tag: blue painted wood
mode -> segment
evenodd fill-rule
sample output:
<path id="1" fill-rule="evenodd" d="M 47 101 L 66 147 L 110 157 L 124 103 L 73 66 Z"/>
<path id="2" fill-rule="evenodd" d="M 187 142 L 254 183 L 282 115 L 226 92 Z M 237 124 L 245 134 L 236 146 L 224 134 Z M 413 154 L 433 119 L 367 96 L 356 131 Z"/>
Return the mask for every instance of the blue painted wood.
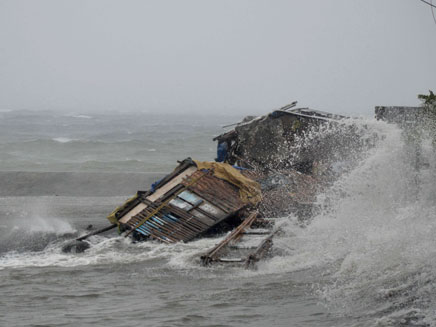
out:
<path id="1" fill-rule="evenodd" d="M 135 230 L 142 234 L 146 236 L 150 235 L 150 232 L 146 231 L 144 228 L 140 228 L 140 227 Z"/>
<path id="2" fill-rule="evenodd" d="M 146 226 L 141 226 L 137 228 L 139 229 L 137 230 L 141 230 L 147 233 L 150 233 L 149 227 L 148 229 Z"/>
<path id="3" fill-rule="evenodd" d="M 152 221 L 149 220 L 145 223 L 148 225 L 152 227 L 160 232 L 161 232 L 160 226 L 159 226 L 155 223 Z"/>
<path id="4" fill-rule="evenodd" d="M 179 218 L 171 214 L 166 214 L 162 217 L 164 217 L 164 219 L 170 222 L 176 222 L 180 219 Z"/>
<path id="5" fill-rule="evenodd" d="M 164 224 L 165 223 L 161 221 L 158 217 L 154 216 L 150 219 L 153 219 L 151 220 L 163 226 Z"/>

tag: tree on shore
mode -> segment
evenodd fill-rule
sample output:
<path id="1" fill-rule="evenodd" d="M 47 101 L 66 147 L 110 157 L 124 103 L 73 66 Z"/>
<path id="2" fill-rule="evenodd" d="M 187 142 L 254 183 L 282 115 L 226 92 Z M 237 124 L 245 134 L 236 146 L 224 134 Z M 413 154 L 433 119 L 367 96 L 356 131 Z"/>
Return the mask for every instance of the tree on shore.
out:
<path id="1" fill-rule="evenodd" d="M 436 146 L 436 96 L 433 91 L 429 90 L 429 95 L 423 94 L 419 94 L 418 97 L 422 102 L 422 106 L 424 110 L 424 128 L 426 129 L 430 136 L 434 145 Z"/>
<path id="2" fill-rule="evenodd" d="M 423 103 L 424 106 L 433 106 L 433 109 L 436 105 L 436 95 L 432 92 L 434 91 L 429 90 L 429 95 L 425 95 L 421 94 L 418 95 L 418 99 L 419 99 L 424 102 Z"/>

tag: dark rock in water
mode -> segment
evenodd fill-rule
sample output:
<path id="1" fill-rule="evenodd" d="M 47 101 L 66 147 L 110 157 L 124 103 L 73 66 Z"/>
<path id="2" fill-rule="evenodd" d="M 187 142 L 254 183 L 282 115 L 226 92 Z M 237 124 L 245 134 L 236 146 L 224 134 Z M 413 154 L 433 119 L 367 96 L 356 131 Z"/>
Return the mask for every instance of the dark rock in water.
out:
<path id="1" fill-rule="evenodd" d="M 67 244 L 62 247 L 62 252 L 67 253 L 81 253 L 90 248 L 90 244 L 87 242 L 83 241 L 79 241 L 75 240 Z"/>

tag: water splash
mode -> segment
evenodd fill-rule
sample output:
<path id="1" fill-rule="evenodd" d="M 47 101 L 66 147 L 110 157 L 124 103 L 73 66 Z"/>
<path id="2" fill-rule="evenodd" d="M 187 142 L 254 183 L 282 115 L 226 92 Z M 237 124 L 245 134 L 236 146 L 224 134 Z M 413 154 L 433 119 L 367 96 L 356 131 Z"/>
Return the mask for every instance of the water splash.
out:
<path id="1" fill-rule="evenodd" d="M 71 234 L 76 232 L 76 229 L 67 221 L 63 220 L 59 218 L 51 217 L 43 217 L 37 216 L 32 218 L 31 224 L 27 226 L 26 233 L 52 233 L 58 235 Z"/>
<path id="2" fill-rule="evenodd" d="M 7 219 L 2 220 L 2 232 L 0 235 L 0 253 L 6 253 L 10 251 L 18 252 L 22 252 L 31 251 L 29 252 L 42 251 L 48 245 L 59 238 L 71 237 L 76 231 L 72 224 L 68 221 L 55 215 L 52 208 L 45 202 L 37 198 L 28 197 L 22 198 L 18 207 L 12 206 L 7 209 L 3 213 Z"/>
<path id="3" fill-rule="evenodd" d="M 436 225 L 436 202 L 434 196 L 436 192 L 436 172 L 434 151 L 429 142 L 424 142 L 421 153 L 423 160 L 431 164 L 424 169 L 416 166 L 415 153 L 405 141 L 401 131 L 394 126 L 376 122 L 369 122 L 368 132 L 380 135 L 376 147 L 368 151 L 357 167 L 341 177 L 330 189 L 318 197 L 318 203 L 323 208 L 306 228 L 300 228 L 293 224 L 295 217 L 289 217 L 285 235 L 274 242 L 286 255 L 274 258 L 261 267 L 271 273 L 305 270 L 311 275 L 315 291 L 331 309 L 353 317 L 369 316 L 376 317 L 392 315 L 396 317 L 388 320 L 398 322 L 402 319 L 409 322 L 426 321 L 436 322 L 436 313 L 430 309 L 436 307 Z M 419 313 L 416 320 L 410 312 Z M 409 312 L 409 316 L 404 317 L 400 312 Z"/>

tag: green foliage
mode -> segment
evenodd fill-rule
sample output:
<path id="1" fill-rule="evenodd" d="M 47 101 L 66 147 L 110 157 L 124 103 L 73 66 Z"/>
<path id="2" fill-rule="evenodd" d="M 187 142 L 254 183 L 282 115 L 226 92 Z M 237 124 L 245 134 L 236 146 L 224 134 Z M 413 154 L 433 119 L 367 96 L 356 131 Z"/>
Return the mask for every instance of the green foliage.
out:
<path id="1" fill-rule="evenodd" d="M 422 102 L 422 106 L 424 110 L 424 122 L 423 126 L 432 140 L 432 144 L 436 146 L 436 96 L 433 91 L 429 90 L 429 94 L 427 95 L 419 94 L 418 97 Z"/>
<path id="2" fill-rule="evenodd" d="M 435 121 L 436 123 L 436 95 L 432 92 L 434 91 L 429 90 L 429 95 L 424 95 L 422 94 L 418 95 L 418 99 L 422 100 L 422 105 L 424 108 L 426 112 L 427 119 L 430 119 Z"/>
<path id="3" fill-rule="evenodd" d="M 429 95 L 425 95 L 421 94 L 418 95 L 418 99 L 419 99 L 424 102 L 423 103 L 424 106 L 435 106 L 436 104 L 436 95 L 432 92 L 434 91 L 429 90 Z"/>

